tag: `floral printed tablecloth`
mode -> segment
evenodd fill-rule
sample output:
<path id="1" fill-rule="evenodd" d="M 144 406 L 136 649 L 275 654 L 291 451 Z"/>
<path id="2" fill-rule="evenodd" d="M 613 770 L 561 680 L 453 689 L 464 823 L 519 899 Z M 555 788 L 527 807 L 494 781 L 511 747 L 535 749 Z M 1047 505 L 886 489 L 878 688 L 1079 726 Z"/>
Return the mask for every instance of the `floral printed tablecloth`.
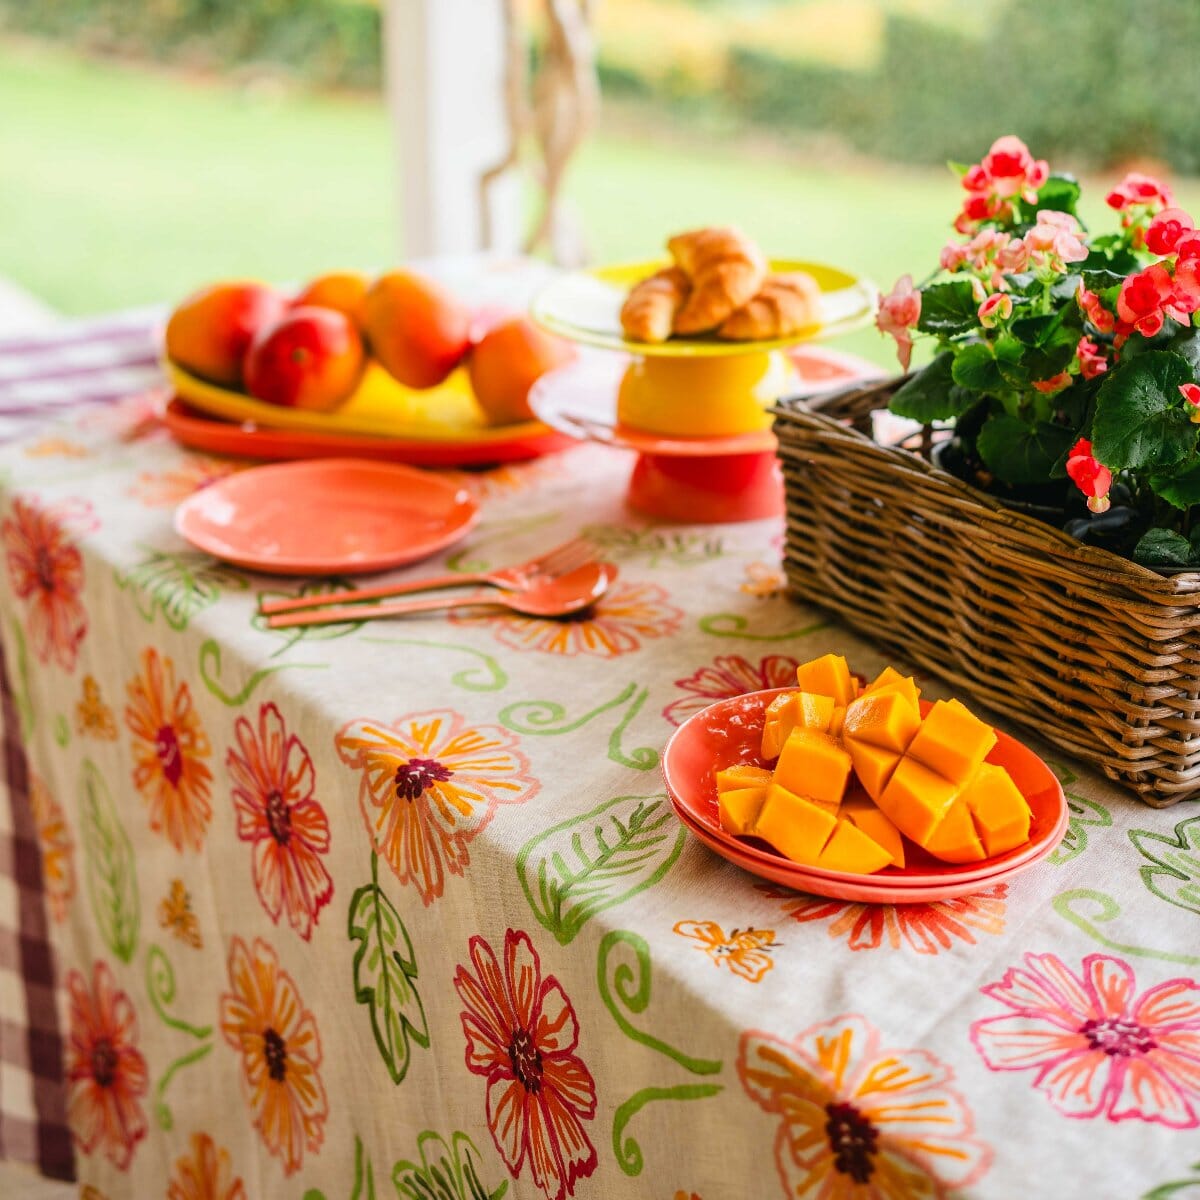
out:
<path id="1" fill-rule="evenodd" d="M 1155 812 L 1044 747 L 1070 798 L 1071 830 L 1051 860 L 1017 879 L 947 903 L 890 908 L 832 902 L 767 885 L 716 858 L 682 831 L 663 794 L 657 755 L 676 724 L 715 698 L 789 682 L 796 662 L 835 649 L 868 674 L 884 664 L 873 648 L 781 593 L 780 524 L 653 528 L 623 508 L 628 457 L 588 445 L 529 464 L 458 476 L 483 506 L 470 541 L 412 572 L 502 565 L 581 533 L 621 567 L 618 581 L 590 618 L 562 624 L 495 614 L 270 632 L 255 615 L 260 596 L 329 586 L 327 581 L 281 581 L 225 566 L 190 549 L 171 531 L 174 504 L 240 465 L 176 447 L 134 397 L 0 449 L 0 629 L 30 766 L 29 787 L 55 948 L 69 1115 L 83 1193 L 90 1197 L 496 1198 L 989 1197 L 1172 1197 L 1200 1190 L 1200 822 L 1190 807 Z"/>

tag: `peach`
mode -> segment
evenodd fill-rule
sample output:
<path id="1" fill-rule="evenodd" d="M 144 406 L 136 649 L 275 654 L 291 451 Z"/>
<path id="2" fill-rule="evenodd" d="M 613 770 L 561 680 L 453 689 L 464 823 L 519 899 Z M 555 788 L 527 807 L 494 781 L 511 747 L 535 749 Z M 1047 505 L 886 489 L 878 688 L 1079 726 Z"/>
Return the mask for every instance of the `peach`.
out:
<path id="1" fill-rule="evenodd" d="M 469 377 L 476 399 L 492 424 L 503 424 L 534 419 L 527 400 L 531 387 L 546 372 L 574 360 L 575 352 L 571 344 L 541 330 L 525 317 L 515 317 L 493 326 L 472 349 L 468 361 Z"/>
<path id="2" fill-rule="evenodd" d="M 440 285 L 411 272 L 395 271 L 380 277 L 367 292 L 365 304 L 365 331 L 375 357 L 390 374 L 405 386 L 416 389 L 430 388 L 440 384 L 463 359 L 470 345 L 471 311 Z"/>
<path id="3" fill-rule="evenodd" d="M 312 306 L 294 308 L 276 322 L 262 329 L 250 346 L 245 363 L 245 383 L 250 395 L 272 404 L 318 411 L 329 411 L 345 401 L 358 387 L 365 365 L 365 353 L 361 337 L 355 324 L 340 311 Z"/>
<path id="4" fill-rule="evenodd" d="M 313 306 L 332 309 L 343 313 L 362 331 L 365 323 L 365 302 L 368 289 L 368 280 L 357 272 L 333 272 L 319 276 L 308 284 L 293 301 L 293 307 L 308 307 Z"/>
<path id="5" fill-rule="evenodd" d="M 217 384 L 234 387 L 241 385 L 244 358 L 253 338 L 262 327 L 273 322 L 286 311 L 287 303 L 283 296 L 268 286 L 251 282 L 231 282 L 213 285 L 192 294 L 172 312 L 166 328 L 165 349 L 170 360 L 191 373 Z"/>

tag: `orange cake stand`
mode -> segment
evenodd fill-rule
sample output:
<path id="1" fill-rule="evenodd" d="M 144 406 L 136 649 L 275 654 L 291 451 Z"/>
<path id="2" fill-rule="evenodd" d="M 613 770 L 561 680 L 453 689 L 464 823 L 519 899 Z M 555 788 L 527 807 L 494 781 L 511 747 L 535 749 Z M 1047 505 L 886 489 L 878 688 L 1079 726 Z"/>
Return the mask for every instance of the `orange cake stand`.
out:
<path id="1" fill-rule="evenodd" d="M 618 313 L 629 287 L 664 264 L 637 263 L 560 276 L 533 300 L 532 316 L 543 328 L 587 346 L 618 353 L 600 354 L 587 349 L 576 362 L 541 377 L 531 393 L 529 402 L 538 420 L 560 432 L 637 452 L 626 501 L 633 510 L 660 520 L 685 523 L 738 522 L 776 516 L 783 512 L 783 489 L 769 407 L 782 396 L 825 390 L 877 373 L 869 365 L 848 356 L 810 350 L 803 343 L 854 329 L 871 318 L 875 293 L 872 285 L 831 267 L 795 260 L 772 260 L 773 272 L 807 270 L 822 288 L 822 323 L 788 338 L 746 344 L 703 337 L 648 344 L 629 342 L 621 330 Z"/>

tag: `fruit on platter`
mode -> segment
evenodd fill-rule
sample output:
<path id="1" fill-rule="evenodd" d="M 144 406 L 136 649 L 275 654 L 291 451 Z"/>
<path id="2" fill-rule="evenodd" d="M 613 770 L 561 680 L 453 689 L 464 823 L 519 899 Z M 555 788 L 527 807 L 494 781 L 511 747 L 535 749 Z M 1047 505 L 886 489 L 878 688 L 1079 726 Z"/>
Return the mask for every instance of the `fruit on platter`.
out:
<path id="1" fill-rule="evenodd" d="M 361 331 L 365 324 L 365 302 L 369 284 L 368 279 L 359 272 L 329 272 L 311 281 L 294 299 L 292 307 L 303 307 L 314 306 L 336 310 L 348 317 Z"/>
<path id="2" fill-rule="evenodd" d="M 994 730 L 956 700 L 939 700 L 922 712 L 916 682 L 888 667 L 873 682 L 861 687 L 840 655 L 827 655 L 797 667 L 798 690 L 779 694 L 765 710 L 760 753 L 774 768 L 750 762 L 727 767 L 716 774 L 720 823 L 728 833 L 761 838 L 786 857 L 802 865 L 863 874 L 905 864 L 905 838 L 941 861 L 957 864 L 974 863 L 1012 850 L 1028 842 L 1031 816 L 1027 802 L 1004 768 L 984 761 L 998 740 Z"/>
<path id="3" fill-rule="evenodd" d="M 470 348 L 471 314 L 469 308 L 442 286 L 415 273 L 401 270 L 382 275 L 368 290 L 365 303 L 365 331 L 373 353 L 384 368 L 405 386 L 416 389 L 429 388 L 441 383 L 463 360 Z"/>
<path id="4" fill-rule="evenodd" d="M 250 343 L 261 328 L 281 316 L 287 308 L 287 300 L 281 293 L 263 284 L 251 282 L 226 282 L 201 289 L 190 296 L 172 312 L 166 328 L 165 345 L 168 357 L 191 373 L 214 383 L 234 387 L 240 386 L 243 378 L 243 362 Z"/>
<path id="5" fill-rule="evenodd" d="M 247 351 L 244 372 L 246 390 L 254 397 L 281 406 L 328 412 L 345 401 L 359 386 L 366 360 L 362 338 L 355 323 L 337 309 L 309 306 L 290 309 L 275 322 L 260 329 Z"/>
<path id="6" fill-rule="evenodd" d="M 468 372 L 475 398 L 492 424 L 502 424 L 535 419 L 527 401 L 531 387 L 543 373 L 573 361 L 576 355 L 571 343 L 541 330 L 526 317 L 516 316 L 492 325 L 472 348 L 468 360 Z"/>

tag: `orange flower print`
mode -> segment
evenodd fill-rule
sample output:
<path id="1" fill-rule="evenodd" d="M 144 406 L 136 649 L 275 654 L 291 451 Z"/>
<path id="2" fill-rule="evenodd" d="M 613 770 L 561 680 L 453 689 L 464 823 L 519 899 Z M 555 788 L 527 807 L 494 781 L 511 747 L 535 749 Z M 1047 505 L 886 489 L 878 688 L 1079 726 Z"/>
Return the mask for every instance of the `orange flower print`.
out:
<path id="1" fill-rule="evenodd" d="M 75 669 L 79 648 L 87 629 L 87 618 L 81 597 L 84 581 L 84 567 L 81 553 L 67 531 L 61 513 L 40 507 L 34 502 L 17 496 L 10 514 L 0 525 L 0 538 L 3 542 L 10 581 L 17 599 L 26 605 L 26 628 L 35 653 L 42 663 L 55 662 L 69 673 Z"/>
<path id="2" fill-rule="evenodd" d="M 774 931 L 748 928 L 744 930 L 734 929 L 727 937 L 720 925 L 710 921 L 685 921 L 677 922 L 673 929 L 675 933 L 694 940 L 718 967 L 726 967 L 733 974 L 754 983 L 759 982 L 774 965 L 770 953 L 777 946 Z"/>
<path id="3" fill-rule="evenodd" d="M 829 936 L 836 938 L 846 937 L 850 950 L 876 949 L 885 943 L 893 949 L 905 947 L 919 954 L 935 955 L 954 946 L 957 941 L 974 946 L 977 933 L 996 935 L 1002 933 L 1005 927 L 1007 884 L 997 884 L 970 895 L 927 904 L 871 905 L 829 900 L 803 895 L 772 884 L 758 884 L 757 889 L 768 897 L 786 901 L 785 913 L 799 923 L 830 919 Z"/>
<path id="4" fill-rule="evenodd" d="M 323 1142 L 329 1103 L 318 1071 L 323 1056 L 314 1015 L 304 1008 L 292 976 L 280 968 L 276 951 L 260 939 L 255 939 L 252 951 L 240 937 L 233 938 L 228 963 L 231 991 L 220 996 L 220 1028 L 227 1043 L 241 1055 L 241 1091 L 253 1115 L 253 1122 L 269 1152 L 282 1160 L 286 1176 L 300 1168 L 305 1150 L 317 1154 Z"/>
<path id="5" fill-rule="evenodd" d="M 925 1051 L 883 1049 L 878 1032 L 862 1017 L 852 1013 L 809 1027 L 790 1041 L 752 1030 L 741 1035 L 737 1070 L 745 1091 L 760 1108 L 781 1118 L 774 1146 L 775 1165 L 787 1196 L 841 1200 L 943 1200 L 951 1189 L 961 1188 L 979 1178 L 991 1166 L 992 1150 L 974 1136 L 973 1118 L 963 1098 L 951 1086 L 953 1070 Z"/>
<path id="6" fill-rule="evenodd" d="M 693 1192 L 690 1193 L 681 1189 L 675 1192 L 674 1196 L 674 1200 L 703 1200 L 697 1193 Z"/>
<path id="7" fill-rule="evenodd" d="M 787 583 L 785 574 L 780 570 L 760 561 L 756 561 L 745 566 L 745 579 L 739 586 L 741 592 L 760 598 L 771 598 L 783 592 Z"/>
<path id="8" fill-rule="evenodd" d="M 245 1187 L 240 1177 L 232 1178 L 231 1158 L 227 1150 L 217 1146 L 209 1134 L 197 1132 L 191 1136 L 191 1153 L 177 1159 L 167 1193 L 167 1200 L 246 1200 Z"/>
<path id="9" fill-rule="evenodd" d="M 536 795 L 540 784 L 530 776 L 528 761 L 518 749 L 516 736 L 497 726 L 469 726 L 461 715 L 447 709 L 403 716 L 391 724 L 362 718 L 347 725 L 334 737 L 338 752 L 345 765 L 362 772 L 358 801 L 373 848 L 389 865 L 401 883 L 413 885 L 427 906 L 443 894 L 446 873 L 462 875 L 470 860 L 468 845 L 491 820 L 498 805 L 523 803 Z"/>
<path id="10" fill-rule="evenodd" d="M 788 655 L 767 655 L 757 665 L 740 655 L 717 656 L 711 666 L 702 667 L 689 677 L 675 681 L 675 686 L 685 691 L 684 695 L 673 701 L 663 711 L 663 717 L 677 726 L 717 700 L 734 697 L 755 691 L 796 685 L 796 669 L 799 661 Z"/>
<path id="11" fill-rule="evenodd" d="M 84 676 L 82 687 L 82 697 L 76 706 L 76 728 L 80 735 L 110 741 L 118 739 L 118 732 L 113 711 L 103 700 L 98 683 L 91 674 Z"/>
<path id="12" fill-rule="evenodd" d="M 170 932 L 181 941 L 195 949 L 201 948 L 203 943 L 197 918 L 191 907 L 190 896 L 181 879 L 173 879 L 169 891 L 160 903 L 158 913 L 160 926 Z"/>
<path id="13" fill-rule="evenodd" d="M 241 464 L 201 455 L 193 455 L 171 470 L 160 472 L 142 472 L 129 490 L 129 494 L 148 508 L 172 508 L 196 492 L 241 469 Z"/>
<path id="14" fill-rule="evenodd" d="M 41 854 L 42 884 L 52 920 L 59 924 L 66 919 L 69 903 L 75 892 L 75 877 L 72 856 L 74 847 L 64 810 L 51 795 L 44 781 L 31 773 L 29 781 L 29 800 Z"/>
<path id="15" fill-rule="evenodd" d="M 511 649 L 572 656 L 582 655 L 610 659 L 638 650 L 643 641 L 672 635 L 680 630 L 684 613 L 668 602 L 668 592 L 658 584 L 619 582 L 614 584 L 586 615 L 556 620 L 521 616 L 516 614 L 480 615 L 458 612 L 449 618 L 459 624 L 487 624 L 500 642 Z"/>
<path id="16" fill-rule="evenodd" d="M 149 806 L 150 829 L 164 834 L 178 852 L 187 847 L 200 851 L 211 816 L 209 797 L 212 774 L 205 760 L 211 753 L 209 740 L 200 723 L 186 683 L 176 683 L 173 662 L 169 657 L 160 658 L 156 650 L 148 647 L 142 654 L 143 672 L 127 685 L 128 702 L 124 719 L 132 735 L 132 750 L 135 763 L 133 782 Z"/>
<path id="17" fill-rule="evenodd" d="M 146 1061 L 137 1047 L 138 1021 L 129 997 L 117 987 L 107 963 L 95 962 L 91 988 L 82 972 L 72 969 L 67 976 L 68 1022 L 65 1069 L 68 1092 L 68 1121 L 75 1140 L 86 1155 L 100 1149 L 118 1170 L 128 1170 L 137 1142 L 147 1135 L 147 1122 L 139 1100 L 149 1089 Z"/>
<path id="18" fill-rule="evenodd" d="M 27 457 L 41 458 L 58 456 L 72 458 L 87 458 L 91 452 L 83 445 L 60 437 L 49 436 L 24 446 L 24 452 Z"/>
<path id="19" fill-rule="evenodd" d="M 250 843 L 253 881 L 263 907 L 276 924 L 285 910 L 289 924 L 304 940 L 309 940 L 320 910 L 333 896 L 333 882 L 321 858 L 330 848 L 330 829 L 324 810 L 314 797 L 315 773 L 309 753 L 296 736 L 288 732 L 277 706 L 267 703 L 260 708 L 257 729 L 241 716 L 235 726 L 236 746 L 229 749 L 225 763 L 233 783 L 233 799 L 239 839 Z"/>

